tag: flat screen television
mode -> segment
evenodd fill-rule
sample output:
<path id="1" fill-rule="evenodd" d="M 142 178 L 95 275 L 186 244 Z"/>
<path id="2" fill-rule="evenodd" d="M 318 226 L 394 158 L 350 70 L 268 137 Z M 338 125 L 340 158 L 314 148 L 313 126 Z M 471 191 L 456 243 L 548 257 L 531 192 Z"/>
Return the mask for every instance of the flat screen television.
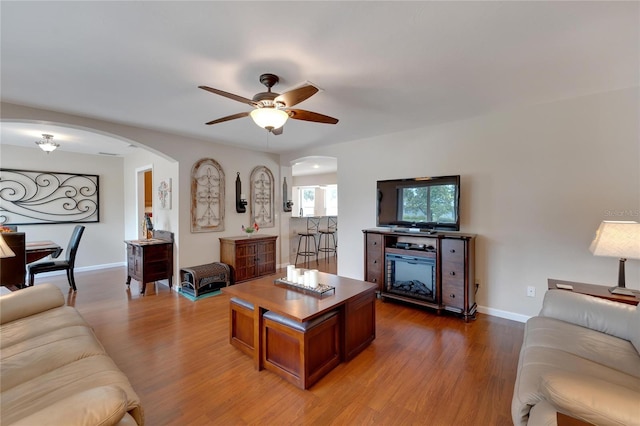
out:
<path id="1" fill-rule="evenodd" d="M 459 202 L 460 196 L 460 175 L 453 176 L 425 177 L 377 181 L 377 226 L 405 228 L 424 230 L 440 230 L 459 231 L 460 227 Z"/>

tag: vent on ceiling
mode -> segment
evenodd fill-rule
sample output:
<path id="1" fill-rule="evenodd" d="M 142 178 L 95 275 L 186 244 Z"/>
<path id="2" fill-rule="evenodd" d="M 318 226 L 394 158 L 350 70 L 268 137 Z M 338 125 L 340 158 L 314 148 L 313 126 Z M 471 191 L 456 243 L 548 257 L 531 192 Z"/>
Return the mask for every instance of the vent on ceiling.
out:
<path id="1" fill-rule="evenodd" d="M 113 153 L 100 152 L 97 154 L 103 155 L 112 156 L 116 156 L 119 154 Z"/>

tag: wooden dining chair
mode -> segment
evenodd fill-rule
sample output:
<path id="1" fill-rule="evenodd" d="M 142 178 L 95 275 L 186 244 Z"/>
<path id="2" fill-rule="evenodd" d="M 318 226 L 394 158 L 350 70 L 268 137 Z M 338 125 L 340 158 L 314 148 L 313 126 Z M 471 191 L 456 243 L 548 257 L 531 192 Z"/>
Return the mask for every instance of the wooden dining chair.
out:
<path id="1" fill-rule="evenodd" d="M 73 291 L 77 291 L 74 275 L 74 269 L 76 256 L 79 244 L 85 228 L 83 225 L 77 225 L 74 229 L 68 245 L 67 252 L 65 260 L 47 261 L 32 264 L 28 266 L 29 286 L 34 286 L 34 276 L 39 273 L 49 272 L 61 270 L 66 270 L 68 280 L 69 284 Z"/>

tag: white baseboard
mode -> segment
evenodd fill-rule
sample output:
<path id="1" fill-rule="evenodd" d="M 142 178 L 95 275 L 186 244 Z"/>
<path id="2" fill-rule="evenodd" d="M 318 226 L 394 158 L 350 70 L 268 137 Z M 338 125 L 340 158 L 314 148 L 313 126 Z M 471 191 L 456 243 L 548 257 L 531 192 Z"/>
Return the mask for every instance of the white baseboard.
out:
<path id="1" fill-rule="evenodd" d="M 494 316 L 519 322 L 524 323 L 531 317 L 524 315 L 492 308 L 482 306 L 478 306 L 477 311 L 483 314 Z"/>

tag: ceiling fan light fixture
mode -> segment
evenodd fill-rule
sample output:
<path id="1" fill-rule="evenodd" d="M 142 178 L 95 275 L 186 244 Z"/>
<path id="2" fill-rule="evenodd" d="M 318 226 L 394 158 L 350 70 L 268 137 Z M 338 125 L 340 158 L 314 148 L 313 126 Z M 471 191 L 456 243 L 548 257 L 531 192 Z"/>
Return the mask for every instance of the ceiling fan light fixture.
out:
<path id="1" fill-rule="evenodd" d="M 52 140 L 54 136 L 49 134 L 42 134 L 43 139 L 35 142 L 42 150 L 48 153 L 52 152 L 53 151 L 60 146 L 58 143 L 53 142 L 53 140 Z"/>
<path id="2" fill-rule="evenodd" d="M 251 111 L 250 115 L 253 120 L 258 126 L 271 131 L 279 128 L 283 126 L 289 117 L 288 113 L 283 110 L 271 107 L 265 108 L 257 108 Z"/>

